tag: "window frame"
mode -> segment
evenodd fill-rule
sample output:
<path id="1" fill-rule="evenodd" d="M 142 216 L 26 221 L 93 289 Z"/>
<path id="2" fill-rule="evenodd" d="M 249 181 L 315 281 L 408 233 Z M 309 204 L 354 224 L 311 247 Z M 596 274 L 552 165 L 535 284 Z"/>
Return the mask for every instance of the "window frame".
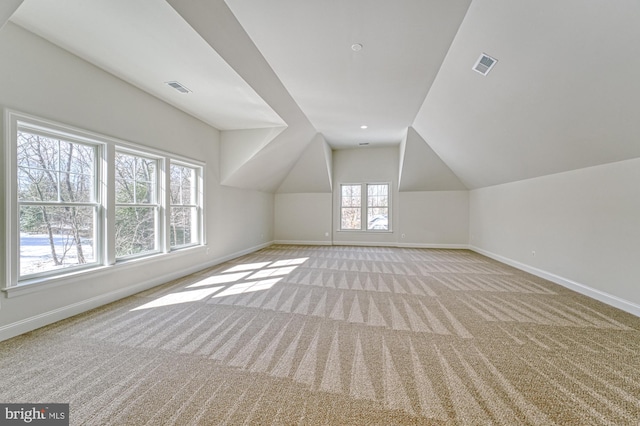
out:
<path id="1" fill-rule="evenodd" d="M 162 237 L 164 233 L 164 228 L 162 219 L 163 211 L 160 180 L 162 173 L 164 158 L 140 150 L 136 150 L 126 147 L 118 146 L 115 148 L 114 165 L 114 184 L 118 177 L 115 171 L 115 156 L 121 154 L 153 161 L 155 164 L 155 173 L 153 185 L 153 202 L 145 203 L 125 203 L 114 200 L 114 211 L 121 207 L 146 208 L 153 209 L 154 221 L 154 249 L 120 256 L 115 252 L 116 262 L 125 261 L 129 259 L 144 257 L 164 252 L 162 241 Z M 114 194 L 117 195 L 117 185 L 114 185 Z M 114 234 L 114 244 L 117 244 L 116 237 Z M 134 178 L 134 184 L 138 182 Z M 115 222 L 114 223 L 114 232 L 115 230 Z"/>
<path id="2" fill-rule="evenodd" d="M 161 256 L 166 256 L 181 250 L 204 250 L 207 244 L 204 218 L 205 210 L 205 181 L 206 163 L 179 155 L 110 137 L 5 108 L 3 120 L 4 128 L 3 134 L 4 140 L 0 167 L 4 180 L 5 195 L 0 200 L 1 215 L 7 244 L 0 248 L 0 273 L 6 281 L 3 289 L 7 296 L 30 293 L 40 288 L 63 284 L 86 274 L 97 274 L 104 270 L 126 264 L 153 261 Z M 57 139 L 96 147 L 94 157 L 95 166 L 94 181 L 95 198 L 91 204 L 97 211 L 94 221 L 94 262 L 21 276 L 20 271 L 20 230 L 18 192 L 18 130 L 44 135 Z M 156 251 L 115 259 L 115 159 L 116 151 L 129 153 L 148 158 L 157 158 L 156 186 L 158 209 Z M 168 207 L 170 198 L 168 168 L 171 162 L 183 164 L 196 169 L 198 223 L 194 229 L 198 234 L 198 243 L 170 248 L 167 232 L 169 225 Z"/>
<path id="3" fill-rule="evenodd" d="M 173 158 L 170 158 L 167 168 L 167 188 L 169 188 L 166 199 L 167 211 L 166 231 L 167 239 L 166 243 L 170 251 L 180 250 L 186 248 L 196 246 L 202 244 L 203 232 L 202 232 L 204 221 L 202 200 L 203 200 L 203 167 L 193 163 Z M 195 208 L 196 212 L 194 216 L 195 224 L 191 223 L 191 228 L 196 230 L 197 241 L 185 244 L 181 244 L 171 245 L 171 224 L 172 208 L 183 207 Z M 195 200 L 195 204 L 171 204 L 171 167 L 175 165 L 182 167 L 193 169 L 192 195 Z"/>
<path id="4" fill-rule="evenodd" d="M 341 183 L 338 185 L 339 189 L 338 198 L 338 232 L 353 232 L 376 233 L 392 233 L 392 186 L 391 182 L 361 182 L 359 183 Z M 387 188 L 387 229 L 368 229 L 369 217 L 369 202 L 368 188 L 373 185 L 385 185 Z M 356 229 L 342 228 L 342 217 L 344 208 L 343 204 L 342 189 L 345 186 L 360 186 L 360 228 Z"/>

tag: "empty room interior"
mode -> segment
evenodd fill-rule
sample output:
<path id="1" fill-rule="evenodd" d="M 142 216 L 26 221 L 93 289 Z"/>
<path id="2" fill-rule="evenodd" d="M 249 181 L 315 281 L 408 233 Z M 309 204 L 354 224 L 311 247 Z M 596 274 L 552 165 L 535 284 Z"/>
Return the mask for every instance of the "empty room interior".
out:
<path id="1" fill-rule="evenodd" d="M 639 424 L 640 404 L 640 3 L 636 1 L 380 0 L 3 0 L 0 5 L 0 136 L 2 140 L 0 200 L 0 404 L 68 403 L 70 424 L 538 424 Z"/>

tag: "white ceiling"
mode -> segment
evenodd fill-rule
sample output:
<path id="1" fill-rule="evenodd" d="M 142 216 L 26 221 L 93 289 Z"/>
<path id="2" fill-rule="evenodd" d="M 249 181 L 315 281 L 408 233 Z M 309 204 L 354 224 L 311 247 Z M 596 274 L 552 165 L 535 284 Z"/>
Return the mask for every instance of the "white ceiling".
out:
<path id="1" fill-rule="evenodd" d="M 181 17 L 169 4 L 162 0 L 25 0 L 11 18 L 13 22 L 132 84 L 221 130 L 256 128 L 285 125 L 283 121 L 273 110 Z M 163 83 L 177 80 L 193 92 L 181 94 Z"/>
<path id="2" fill-rule="evenodd" d="M 374 145 L 399 144 L 412 127 L 411 153 L 430 156 L 423 164 L 439 164 L 450 176 L 441 182 L 460 182 L 469 189 L 640 157 L 640 120 L 636 119 L 640 97 L 640 1 L 564 0 L 393 0 L 135 0 L 24 0 L 12 21 L 217 128 L 225 131 L 288 126 L 256 154 L 238 161 L 237 173 L 228 175 L 228 184 L 274 190 L 319 131 L 333 148 L 349 148 L 366 141 Z M 476 74 L 471 68 L 482 51 L 500 60 L 487 77 Z M 433 170 L 402 177 L 417 187 L 429 187 L 418 180 L 433 177 Z M 162 83 L 176 79 L 194 91 L 182 96 Z M 419 160 L 413 157 L 404 163 L 419 171 Z M 364 45 L 358 53 L 350 49 L 353 42 Z"/>
<path id="3" fill-rule="evenodd" d="M 289 0 L 227 0 L 227 4 L 303 111 L 316 128 L 334 148 L 357 146 L 360 141 L 375 144 L 398 144 L 411 124 L 435 77 L 464 16 L 470 0 L 427 1 L 423 0 L 333 0 L 311 1 Z M 356 52 L 350 48 L 355 42 L 363 45 L 362 49 Z M 368 125 L 366 130 L 360 129 L 360 125 Z"/>

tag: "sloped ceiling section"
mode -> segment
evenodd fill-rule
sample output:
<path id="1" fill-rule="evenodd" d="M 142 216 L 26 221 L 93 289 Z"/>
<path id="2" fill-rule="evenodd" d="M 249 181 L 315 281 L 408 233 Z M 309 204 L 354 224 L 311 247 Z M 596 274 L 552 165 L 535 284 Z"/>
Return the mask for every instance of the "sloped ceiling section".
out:
<path id="1" fill-rule="evenodd" d="M 279 132 L 272 141 L 265 143 L 263 131 L 245 132 L 243 136 L 257 139 L 246 141 L 245 146 L 261 146 L 260 150 L 250 155 L 240 155 L 230 159 L 222 159 L 223 164 L 227 164 L 223 173 L 223 180 L 225 185 L 275 192 L 296 161 L 317 132 L 305 115 L 290 95 L 227 6 L 223 0 L 168 0 L 168 2 L 182 17 L 260 96 L 279 116 L 287 126 L 286 130 Z M 226 149 L 226 153 L 239 152 Z M 227 140 L 234 137 L 228 134 Z"/>
<path id="2" fill-rule="evenodd" d="M 278 189 L 277 193 L 332 193 L 332 151 L 322 135 L 317 134 Z"/>
<path id="3" fill-rule="evenodd" d="M 460 180 L 412 127 L 408 127 L 407 134 L 400 146 L 400 166 L 399 191 L 433 191 L 466 190 L 465 186 Z"/>
<path id="4" fill-rule="evenodd" d="M 277 127 L 257 129 L 221 131 L 220 161 L 220 166 L 221 174 L 220 181 L 223 185 L 227 185 L 230 178 L 244 165 L 248 162 L 268 144 L 274 140 L 287 126 Z"/>
<path id="5" fill-rule="evenodd" d="M 373 145 L 397 145 L 418 111 L 435 77 L 464 16 L 471 0 L 255 0 L 226 0 L 230 8 L 278 76 L 313 124 L 334 149 L 355 148 L 363 141 Z M 367 130 L 361 129 L 361 125 L 369 125 Z"/>
<path id="6" fill-rule="evenodd" d="M 18 8 L 23 1 L 24 0 L 3 0 L 0 4 L 0 30 L 8 20 Z"/>
<path id="7" fill-rule="evenodd" d="M 599 0 L 567 0 L 560 2 L 548 0 L 474 0 L 471 5 L 436 78 L 413 124 L 415 129 L 468 188 L 477 188 L 633 158 L 640 156 L 638 105 L 640 98 L 640 57 L 637 53 L 640 39 L 640 1 L 620 0 L 613 3 Z M 499 61 L 486 77 L 476 73 L 471 68 L 483 51 Z"/>

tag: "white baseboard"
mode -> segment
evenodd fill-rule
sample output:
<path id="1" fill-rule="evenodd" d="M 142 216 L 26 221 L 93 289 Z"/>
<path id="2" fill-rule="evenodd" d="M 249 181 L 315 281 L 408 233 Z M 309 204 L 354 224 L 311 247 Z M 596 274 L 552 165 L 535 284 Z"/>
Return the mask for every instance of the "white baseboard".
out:
<path id="1" fill-rule="evenodd" d="M 275 239 L 274 244 L 289 245 L 324 245 L 328 246 L 332 245 L 332 241 L 322 241 L 300 240 L 276 240 Z"/>
<path id="2" fill-rule="evenodd" d="M 160 277 L 156 277 L 137 284 L 113 291 L 69 305 L 65 306 L 14 322 L 0 327 L 0 341 L 5 340 L 90 310 L 135 294 L 199 271 L 256 251 L 269 246 L 274 243 L 268 242 L 208 261 L 208 262 L 190 267 L 171 274 L 166 274 Z"/>
<path id="3" fill-rule="evenodd" d="M 396 246 L 400 248 L 414 248 L 437 249 L 467 249 L 470 247 L 466 244 L 432 244 L 410 243 L 398 243 Z"/>
<path id="4" fill-rule="evenodd" d="M 485 256 L 552 282 L 609 305 L 617 308 L 634 315 L 640 317 L 640 306 L 634 303 L 607 293 L 554 274 L 499 255 L 474 246 L 468 246 L 469 249 Z"/>

